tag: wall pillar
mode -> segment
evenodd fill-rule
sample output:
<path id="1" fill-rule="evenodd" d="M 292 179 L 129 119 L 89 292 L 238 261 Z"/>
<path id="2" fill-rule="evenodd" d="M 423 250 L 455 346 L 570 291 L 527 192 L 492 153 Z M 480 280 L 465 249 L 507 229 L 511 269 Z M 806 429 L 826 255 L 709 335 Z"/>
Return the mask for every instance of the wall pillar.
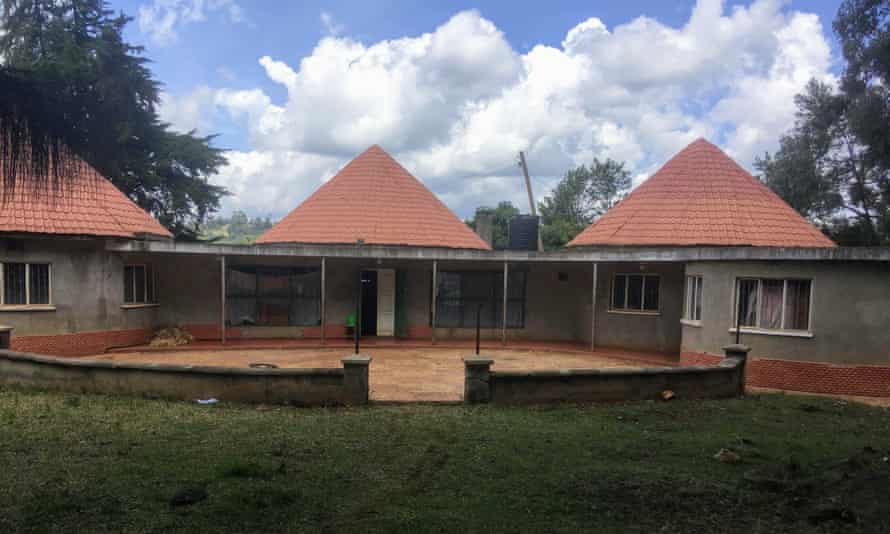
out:
<path id="1" fill-rule="evenodd" d="M 357 354 L 345 357 L 341 359 L 344 369 L 344 403 L 352 405 L 364 405 L 369 403 L 369 368 L 372 358 Z"/>
<path id="2" fill-rule="evenodd" d="M 9 350 L 11 347 L 11 341 L 12 335 L 14 328 L 9 326 L 0 325 L 0 350 Z"/>
<path id="3" fill-rule="evenodd" d="M 490 402 L 491 398 L 490 385 L 490 370 L 493 360 L 488 358 L 470 357 L 463 358 L 465 366 L 465 376 L 464 403 L 485 403 Z"/>
<path id="4" fill-rule="evenodd" d="M 746 363 L 748 355 L 751 349 L 748 346 L 739 344 L 732 344 L 724 347 L 723 348 L 726 360 L 735 360 L 737 366 L 738 378 L 738 395 L 742 397 L 745 393 L 746 377 Z"/>

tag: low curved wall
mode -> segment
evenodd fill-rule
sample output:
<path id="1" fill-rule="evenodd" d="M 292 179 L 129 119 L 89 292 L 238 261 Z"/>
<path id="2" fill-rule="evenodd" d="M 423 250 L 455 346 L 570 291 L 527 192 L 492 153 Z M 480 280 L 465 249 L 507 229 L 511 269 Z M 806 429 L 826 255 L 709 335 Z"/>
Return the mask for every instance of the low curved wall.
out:
<path id="1" fill-rule="evenodd" d="M 551 371 L 491 371 L 492 359 L 465 358 L 465 401 L 470 402 L 492 402 L 508 404 L 566 402 L 609 402 L 659 399 L 664 391 L 669 390 L 679 398 L 691 399 L 735 397 L 744 394 L 747 347 L 727 347 L 727 356 L 716 366 L 663 367 L 636 369 L 590 369 Z"/>
<path id="2" fill-rule="evenodd" d="M 185 400 L 215 398 L 227 401 L 301 405 L 305 406 L 363 404 L 368 403 L 368 368 L 371 358 L 353 357 L 343 359 L 344 368 L 312 369 L 263 369 L 186 366 L 159 364 L 147 364 L 62 358 L 0 350 L 0 383 L 76 393 L 97 393 L 141 396 Z"/>

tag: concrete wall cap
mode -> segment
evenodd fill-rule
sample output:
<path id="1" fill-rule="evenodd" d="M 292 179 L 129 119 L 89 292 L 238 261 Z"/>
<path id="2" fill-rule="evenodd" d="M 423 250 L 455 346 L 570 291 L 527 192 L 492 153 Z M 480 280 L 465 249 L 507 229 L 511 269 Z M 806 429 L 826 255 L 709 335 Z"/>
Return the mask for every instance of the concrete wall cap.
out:
<path id="1" fill-rule="evenodd" d="M 14 327 L 12 326 L 4 325 L 0 325 L 0 332 L 10 332 L 14 330 Z"/>
<path id="2" fill-rule="evenodd" d="M 482 366 L 489 365 L 493 364 L 494 360 L 490 358 L 471 356 L 463 357 L 463 362 L 468 366 Z"/>
<path id="3" fill-rule="evenodd" d="M 341 358 L 342 365 L 369 366 L 372 360 L 371 357 L 359 354 L 357 355 L 352 355 Z"/>
<path id="4" fill-rule="evenodd" d="M 741 344 L 731 344 L 723 347 L 723 350 L 728 353 L 728 352 L 739 353 L 745 353 L 745 354 L 749 353 L 751 349 L 749 346 Z"/>

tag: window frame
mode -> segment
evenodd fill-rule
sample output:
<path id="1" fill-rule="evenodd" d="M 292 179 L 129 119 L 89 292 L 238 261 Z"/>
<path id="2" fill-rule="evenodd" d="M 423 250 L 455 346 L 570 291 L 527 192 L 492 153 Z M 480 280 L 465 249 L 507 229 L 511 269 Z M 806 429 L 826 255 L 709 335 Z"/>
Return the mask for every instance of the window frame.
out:
<path id="1" fill-rule="evenodd" d="M 7 310 L 54 310 L 55 308 L 53 297 L 53 263 L 46 261 L 36 261 L 32 262 L 24 261 L 0 261 L 0 309 Z M 6 264 L 23 264 L 25 273 L 24 282 L 25 288 L 25 303 L 21 304 L 6 304 L 5 286 Z M 47 303 L 31 303 L 31 290 L 30 277 L 32 265 L 47 265 Z"/>
<path id="2" fill-rule="evenodd" d="M 703 275 L 697 274 L 687 274 L 685 278 L 684 290 L 683 311 L 681 318 L 681 323 L 693 326 L 700 326 L 704 311 L 703 294 Z M 698 297 L 697 302 L 701 304 L 697 309 L 696 304 L 696 297 Z M 695 310 L 698 310 L 698 317 L 695 317 Z M 693 288 L 691 294 L 689 287 Z"/>
<path id="3" fill-rule="evenodd" d="M 158 280 L 158 274 L 154 264 L 148 263 L 125 263 L 123 271 L 123 282 L 124 290 L 122 298 L 122 308 L 129 308 L 152 307 L 159 305 L 159 299 L 157 294 Z M 142 268 L 144 272 L 143 277 L 143 289 L 144 301 L 135 301 L 136 291 L 136 277 L 134 274 L 133 283 L 133 301 L 127 301 L 126 296 L 127 275 L 126 274 L 128 268 Z M 149 299 L 149 270 L 151 273 L 151 282 L 152 294 Z"/>
<path id="4" fill-rule="evenodd" d="M 732 302 L 733 308 L 731 313 L 732 323 L 729 330 L 732 333 L 736 333 L 738 325 L 743 333 L 787 336 L 792 337 L 813 337 L 815 279 L 805 277 L 777 277 L 737 276 L 733 285 L 733 297 Z M 807 318 L 807 329 L 794 329 L 786 328 L 786 312 L 789 281 L 804 281 L 809 283 L 809 288 Z M 780 328 L 769 328 L 761 326 L 762 320 L 760 310 L 763 300 L 763 281 L 779 281 L 783 283 L 782 291 L 781 314 Z M 739 325 L 738 313 L 741 285 L 742 281 L 757 281 L 757 289 L 756 326 Z"/>
<path id="5" fill-rule="evenodd" d="M 656 273 L 626 272 L 613 272 L 611 279 L 609 298 L 609 306 L 608 310 L 610 313 L 636 315 L 643 315 L 652 316 L 661 314 L 662 308 L 661 275 Z M 641 309 L 627 307 L 629 296 L 629 289 L 630 285 L 629 281 L 631 276 L 641 276 L 643 280 L 641 287 Z M 646 302 L 646 278 L 655 278 L 658 282 L 659 296 L 657 309 L 651 310 L 645 308 Z M 624 296 L 625 308 L 618 308 L 615 305 L 615 289 L 616 279 L 621 276 L 625 277 Z"/>

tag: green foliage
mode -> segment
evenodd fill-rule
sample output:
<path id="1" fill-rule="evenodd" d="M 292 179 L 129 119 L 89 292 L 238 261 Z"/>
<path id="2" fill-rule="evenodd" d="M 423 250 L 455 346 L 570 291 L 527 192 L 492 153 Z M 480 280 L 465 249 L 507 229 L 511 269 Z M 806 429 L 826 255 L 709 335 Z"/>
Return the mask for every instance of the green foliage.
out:
<path id="1" fill-rule="evenodd" d="M 260 235 L 271 227 L 273 223 L 269 217 L 261 217 L 251 218 L 242 211 L 236 209 L 230 217 L 210 217 L 202 228 L 201 239 L 228 244 L 253 244 Z"/>
<path id="2" fill-rule="evenodd" d="M 890 463 L 886 462 L 890 424 L 887 410 L 828 398 L 774 395 L 712 401 L 682 401 L 577 406 L 517 407 L 447 405 L 374 406 L 352 409 L 257 407 L 224 403 L 206 407 L 184 402 L 34 392 L 5 387 L 0 392 L 0 531 L 7 532 L 555 532 L 785 533 L 890 532 L 886 498 L 890 491 Z M 842 516 L 816 525 L 827 507 L 850 510 L 856 524 L 846 524 Z M 721 463 L 712 457 L 723 447 L 739 453 L 739 463 Z M 197 493 L 187 505 L 171 506 L 171 497 Z"/>
<path id="3" fill-rule="evenodd" d="M 596 219 L 620 201 L 631 187 L 630 173 L 624 168 L 624 164 L 610 159 L 603 160 L 595 159 L 590 167 L 584 165 L 569 170 L 552 192 L 540 202 L 538 208 L 542 218 L 542 237 L 545 249 L 550 250 L 561 248 Z"/>
<path id="4" fill-rule="evenodd" d="M 217 208 L 225 190 L 207 181 L 225 161 L 221 151 L 211 146 L 212 137 L 174 133 L 158 119 L 159 83 L 153 78 L 140 48 L 123 41 L 123 31 L 130 18 L 113 14 L 102 0 L 4 0 L 0 23 L 0 52 L 5 60 L 0 70 L 0 138 L 4 159 L 4 188 L 11 189 L 23 170 L 30 168 L 38 182 L 58 182 L 65 179 L 64 165 L 69 159 L 67 149 L 83 158 L 125 193 L 179 236 L 194 237 L 198 225 Z"/>
<path id="5" fill-rule="evenodd" d="M 509 244 L 509 221 L 515 216 L 521 213 L 510 201 L 502 201 L 495 208 L 487 207 L 481 207 L 477 209 L 472 219 L 465 221 L 467 225 L 475 231 L 476 229 L 476 220 L 479 214 L 493 214 L 493 248 L 499 250 L 508 248 Z"/>
<path id="6" fill-rule="evenodd" d="M 840 87 L 836 90 L 824 83 L 813 80 L 796 99 L 798 109 L 797 120 L 792 130 L 781 139 L 779 151 L 758 159 L 755 164 L 762 175 L 762 179 L 792 206 L 819 226 L 839 243 L 846 245 L 876 245 L 890 242 L 890 127 L 890 34 L 890 3 L 886 0 L 846 0 L 839 9 L 834 28 L 840 40 L 846 63 Z"/>

